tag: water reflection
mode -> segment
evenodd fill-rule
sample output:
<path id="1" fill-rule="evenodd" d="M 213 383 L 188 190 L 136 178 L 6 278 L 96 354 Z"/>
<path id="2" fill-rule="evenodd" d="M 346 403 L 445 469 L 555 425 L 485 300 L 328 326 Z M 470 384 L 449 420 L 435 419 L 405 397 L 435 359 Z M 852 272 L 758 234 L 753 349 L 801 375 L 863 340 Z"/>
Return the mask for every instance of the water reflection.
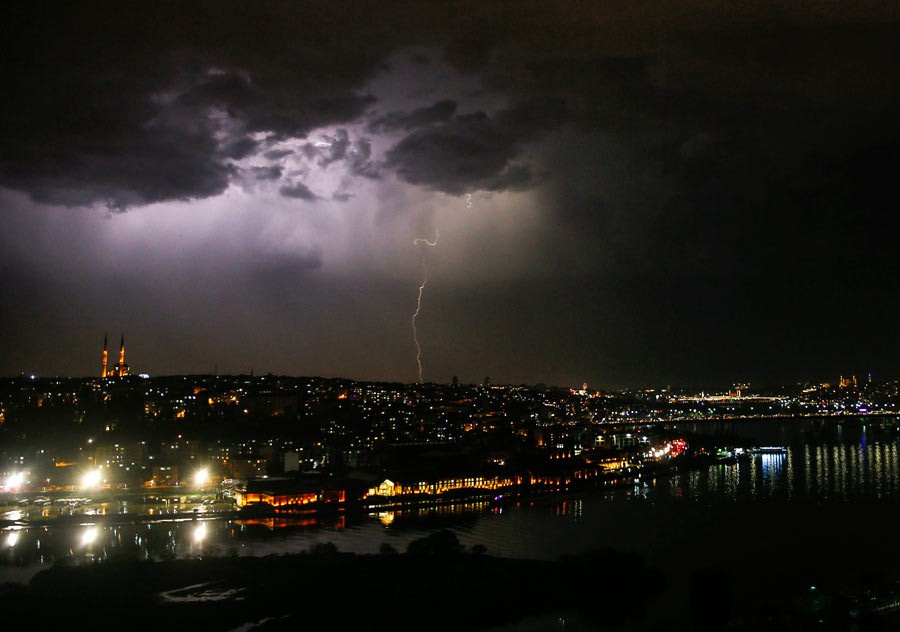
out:
<path id="1" fill-rule="evenodd" d="M 779 483 L 784 475 L 784 465 L 786 458 L 784 454 L 762 454 L 757 457 L 761 474 L 761 485 L 760 492 L 768 496 L 773 495 L 777 489 L 781 487 Z"/>
<path id="2" fill-rule="evenodd" d="M 97 527 L 88 527 L 82 531 L 80 542 L 82 546 L 87 546 L 93 543 L 97 538 Z"/>
<path id="3" fill-rule="evenodd" d="M 560 517 L 570 517 L 576 522 L 582 518 L 583 512 L 583 499 L 579 498 L 560 500 L 555 508 L 555 514 Z M 636 493 L 641 493 L 640 491 Z"/>
<path id="4" fill-rule="evenodd" d="M 678 477 L 664 491 L 680 497 L 682 487 L 689 496 L 701 495 L 741 500 L 801 500 L 819 503 L 877 499 L 900 500 L 900 486 L 898 482 L 898 452 L 900 437 L 894 428 L 813 420 L 786 422 L 734 422 L 717 425 L 716 433 L 771 443 L 777 435 L 787 448 L 786 454 L 759 454 L 749 460 L 712 466 L 709 471 Z M 699 423 L 690 431 L 702 433 L 704 429 Z"/>
<path id="5" fill-rule="evenodd" d="M 194 542 L 199 543 L 203 541 L 206 536 L 207 530 L 205 523 L 202 522 L 197 524 L 194 528 L 193 533 L 193 538 Z"/>
<path id="6" fill-rule="evenodd" d="M 465 545 L 484 544 L 494 554 L 547 558 L 574 547 L 602 546 L 636 537 L 637 527 L 648 519 L 646 514 L 632 524 L 624 518 L 622 501 L 635 508 L 648 507 L 650 520 L 665 524 L 669 514 L 658 513 L 661 501 L 671 501 L 673 509 L 695 504 L 733 503 L 742 506 L 773 502 L 822 505 L 867 500 L 893 504 L 900 499 L 900 438 L 894 429 L 812 420 L 808 422 L 736 422 L 686 429 L 690 432 L 708 431 L 755 440 L 758 445 L 785 445 L 786 453 L 760 454 L 691 471 L 629 481 L 623 487 L 561 497 L 549 496 L 503 504 L 480 501 L 380 512 L 359 516 L 285 516 L 234 520 L 205 513 L 180 520 L 164 515 L 162 520 L 149 523 L 104 524 L 105 517 L 84 515 L 81 524 L 15 527 L 0 533 L 0 581 L 25 576 L 66 557 L 76 561 L 117 558 L 156 560 L 218 555 L 263 555 L 306 551 L 321 543 L 333 542 L 341 551 L 376 553 L 385 542 L 400 552 L 412 540 L 438 528 L 452 528 Z M 110 507 L 109 513 L 118 513 L 122 507 Z M 7 519 L 19 509 L 7 511 Z"/>

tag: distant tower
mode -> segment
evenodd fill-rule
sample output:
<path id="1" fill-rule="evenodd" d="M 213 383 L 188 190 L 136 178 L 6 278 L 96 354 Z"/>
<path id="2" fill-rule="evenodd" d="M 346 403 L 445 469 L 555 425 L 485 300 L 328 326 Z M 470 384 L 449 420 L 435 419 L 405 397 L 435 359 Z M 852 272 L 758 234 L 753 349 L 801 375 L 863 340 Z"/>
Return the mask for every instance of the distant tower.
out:
<path id="1" fill-rule="evenodd" d="M 108 347 L 107 336 L 105 333 L 104 340 L 104 344 L 102 354 L 102 370 L 101 377 L 106 378 L 108 374 L 107 368 L 108 360 Z"/>
<path id="2" fill-rule="evenodd" d="M 129 374 L 129 368 L 125 361 L 125 350 L 124 335 L 122 333 L 119 356 L 119 360 L 115 367 L 107 374 L 110 376 L 122 377 Z"/>
<path id="3" fill-rule="evenodd" d="M 121 338 L 119 360 L 117 364 L 117 371 L 119 376 L 127 375 L 128 371 L 128 366 L 125 362 L 125 351 L 124 334 L 122 334 Z"/>

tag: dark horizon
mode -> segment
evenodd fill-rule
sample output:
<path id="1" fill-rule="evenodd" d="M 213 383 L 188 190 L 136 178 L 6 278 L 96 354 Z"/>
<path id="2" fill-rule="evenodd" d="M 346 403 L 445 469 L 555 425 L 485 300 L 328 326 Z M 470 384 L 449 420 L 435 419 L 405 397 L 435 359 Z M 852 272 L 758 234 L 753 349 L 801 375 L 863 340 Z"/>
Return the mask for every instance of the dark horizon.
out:
<path id="1" fill-rule="evenodd" d="M 852 7 L 655 1 L 625 2 L 506 5 L 470 2 L 366 6 L 338 1 L 302 3 L 159 3 L 138 7 L 92 3 L 48 8 L 15 1 L 2 7 L 6 87 L 0 123 L 0 375 L 94 374 L 104 331 L 116 342 L 123 331 L 134 368 L 149 375 L 258 372 L 406 383 L 419 381 L 478 383 L 588 385 L 611 389 L 657 385 L 785 384 L 872 373 L 877 381 L 900 377 L 900 265 L 892 224 L 895 174 L 900 171 L 900 9 L 877 2 L 857 2 Z"/>

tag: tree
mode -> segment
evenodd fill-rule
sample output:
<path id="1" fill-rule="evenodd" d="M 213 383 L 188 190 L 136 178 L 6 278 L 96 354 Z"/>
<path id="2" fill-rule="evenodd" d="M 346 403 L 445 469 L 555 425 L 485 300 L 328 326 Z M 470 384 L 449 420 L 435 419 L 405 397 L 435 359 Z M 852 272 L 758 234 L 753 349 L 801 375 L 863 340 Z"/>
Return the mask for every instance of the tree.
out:
<path id="1" fill-rule="evenodd" d="M 379 555 L 397 555 L 398 553 L 396 548 L 390 544 L 385 542 L 380 545 L 379 550 Z"/>
<path id="2" fill-rule="evenodd" d="M 407 554 L 414 555 L 439 555 L 444 556 L 458 554 L 462 552 L 464 547 L 460 543 L 456 535 L 451 530 L 443 529 L 432 533 L 425 537 L 414 540 L 409 543 L 407 547 Z"/>
<path id="3" fill-rule="evenodd" d="M 335 555 L 338 551 L 337 546 L 331 542 L 322 542 L 312 545 L 309 550 L 311 554 L 318 555 Z"/>

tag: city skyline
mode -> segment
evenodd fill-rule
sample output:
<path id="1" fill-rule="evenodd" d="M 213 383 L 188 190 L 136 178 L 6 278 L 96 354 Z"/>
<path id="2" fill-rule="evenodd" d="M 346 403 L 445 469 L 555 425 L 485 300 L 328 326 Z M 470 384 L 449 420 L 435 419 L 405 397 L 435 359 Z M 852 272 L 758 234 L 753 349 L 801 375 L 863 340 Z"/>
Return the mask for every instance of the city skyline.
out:
<path id="1" fill-rule="evenodd" d="M 436 385 L 484 386 L 504 388 L 515 387 L 559 389 L 582 395 L 636 391 L 651 392 L 685 392 L 693 390 L 698 395 L 728 392 L 726 398 L 741 397 L 741 393 L 770 393 L 780 389 L 813 386 L 817 388 L 856 389 L 876 384 L 887 385 L 900 382 L 891 376 L 875 378 L 871 372 L 858 373 L 846 372 L 833 375 L 802 376 L 780 383 L 764 381 L 752 384 L 745 380 L 735 379 L 722 375 L 718 380 L 699 385 L 674 383 L 662 384 L 645 383 L 619 387 L 602 384 L 561 384 L 539 381 L 532 383 L 498 382 L 487 376 L 480 380 L 460 380 L 458 375 L 453 375 L 447 380 L 428 380 L 403 382 L 384 379 L 360 379 L 337 375 L 292 374 L 250 371 L 231 373 L 220 372 L 215 365 L 212 370 L 193 373 L 150 374 L 139 368 L 132 368 L 125 360 L 126 353 L 125 336 L 121 333 L 117 362 L 110 361 L 108 335 L 104 335 L 99 363 L 99 372 L 92 375 L 62 375 L 58 374 L 40 375 L 21 373 L 16 376 L 0 376 L 0 380 L 7 381 L 19 379 L 49 381 L 65 380 L 91 381 L 98 377 L 113 385 L 118 378 L 138 378 L 144 380 L 155 378 L 200 378 L 205 377 L 238 378 L 242 376 L 250 376 L 294 379 L 307 379 L 360 384 L 378 384 L 410 387 Z"/>
<path id="2" fill-rule="evenodd" d="M 696 2 L 604 3 L 602 7 L 455 3 L 382 7 L 329 3 L 155 5 L 136 8 L 88 4 L 41 9 L 22 3 L 4 7 L 4 55 L 8 86 L 0 127 L 0 375 L 86 376 L 98 375 L 103 334 L 126 336 L 132 371 L 151 375 L 267 373 L 388 382 L 491 382 L 614 389 L 670 385 L 783 384 L 853 375 L 897 380 L 898 253 L 889 226 L 893 175 L 900 166 L 900 70 L 896 66 L 900 12 L 882 3 L 729 6 Z"/>

